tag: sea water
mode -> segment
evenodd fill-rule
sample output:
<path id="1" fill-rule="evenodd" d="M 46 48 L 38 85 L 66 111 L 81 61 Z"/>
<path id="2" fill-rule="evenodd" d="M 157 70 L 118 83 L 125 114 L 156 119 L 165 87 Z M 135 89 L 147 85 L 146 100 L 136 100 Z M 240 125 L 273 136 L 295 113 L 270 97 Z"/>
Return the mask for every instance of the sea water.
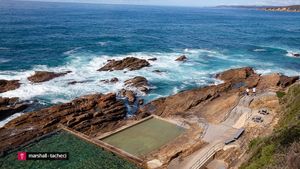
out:
<path id="1" fill-rule="evenodd" d="M 185 7 L 168 7 L 88 4 L 58 3 L 10 1 L 2 0 L 0 4 L 0 79 L 18 79 L 22 84 L 20 88 L 0 94 L 3 97 L 18 97 L 24 100 L 37 100 L 41 103 L 47 105 L 66 102 L 80 96 L 97 92 L 101 93 L 116 92 L 124 87 L 124 81 L 135 76 L 144 76 L 149 80 L 151 87 L 150 93 L 145 96 L 138 94 L 148 102 L 157 98 L 172 95 L 184 90 L 209 85 L 222 83 L 213 76 L 227 69 L 248 66 L 254 67 L 258 73 L 266 74 L 274 72 L 279 72 L 291 76 L 300 74 L 300 59 L 292 57 L 292 53 L 300 53 L 300 13 L 269 12 L 252 9 L 199 8 Z M 131 56 L 146 59 L 156 57 L 158 61 L 150 61 L 151 66 L 137 71 L 122 71 L 102 72 L 96 71 L 107 63 L 108 59 L 120 59 Z M 69 70 L 73 72 L 47 82 L 36 84 L 31 83 L 26 79 L 37 70 L 59 72 Z M 104 79 L 110 79 L 116 76 L 120 81 L 114 84 L 106 84 L 100 81 Z M 178 62 L 174 60 L 181 55 L 186 55 L 189 59 L 185 62 Z M 86 81 L 86 83 L 80 83 L 73 85 L 68 85 L 72 81 Z M 154 70 L 160 70 L 162 73 L 155 73 Z"/>

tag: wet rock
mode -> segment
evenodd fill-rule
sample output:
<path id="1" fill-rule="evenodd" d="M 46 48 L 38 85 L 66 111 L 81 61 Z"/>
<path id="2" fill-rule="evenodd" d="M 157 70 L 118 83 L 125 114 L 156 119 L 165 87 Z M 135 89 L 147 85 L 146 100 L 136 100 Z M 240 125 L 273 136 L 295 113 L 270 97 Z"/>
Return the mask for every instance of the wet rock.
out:
<path id="1" fill-rule="evenodd" d="M 27 113 L 9 122 L 2 128 L 0 128 L 0 152 L 17 147 L 26 142 L 32 139 L 55 130 L 58 126 L 59 123 L 70 127 L 75 130 L 82 132 L 88 135 L 92 135 L 102 131 L 104 132 L 113 130 L 121 125 L 120 121 L 122 121 L 126 116 L 127 110 L 123 102 L 116 99 L 116 95 L 112 93 L 104 95 L 102 94 L 87 95 L 76 99 L 70 102 L 49 107 L 35 112 Z M 9 102 L 5 99 L 4 103 Z"/>
<path id="2" fill-rule="evenodd" d="M 129 104 L 132 104 L 130 105 L 134 104 L 135 100 L 136 102 L 136 96 L 134 92 L 129 90 L 122 89 L 120 92 L 120 94 L 122 97 L 126 97 L 128 100 Z"/>
<path id="3" fill-rule="evenodd" d="M 155 58 L 150 58 L 147 60 L 152 61 L 156 61 L 158 59 L 154 57 Z"/>
<path id="4" fill-rule="evenodd" d="M 72 85 L 86 83 L 93 81 L 91 80 L 86 80 L 82 81 L 74 81 L 68 82 L 68 85 Z"/>
<path id="5" fill-rule="evenodd" d="M 144 99 L 139 99 L 138 102 L 139 105 L 143 105 L 144 103 Z"/>
<path id="6" fill-rule="evenodd" d="M 100 82 L 107 83 L 116 83 L 120 80 L 117 78 L 111 78 L 113 79 L 108 80 L 110 79 L 100 80 Z"/>
<path id="7" fill-rule="evenodd" d="M 20 84 L 18 80 L 0 80 L 0 93 L 6 92 L 12 90 L 14 90 L 20 87 Z"/>
<path id="8" fill-rule="evenodd" d="M 296 57 L 300 57 L 300 54 L 298 53 L 294 53 L 293 56 Z"/>
<path id="9" fill-rule="evenodd" d="M 165 71 L 157 70 L 153 70 L 154 73 L 161 73 Z"/>
<path id="10" fill-rule="evenodd" d="M 125 84 L 126 88 L 136 88 L 140 91 L 145 93 L 145 94 L 149 92 L 150 88 L 149 84 L 147 79 L 141 76 L 136 76 L 138 77 L 135 77 L 131 79 L 125 81 Z"/>
<path id="11" fill-rule="evenodd" d="M 24 103 L 26 102 L 22 102 L 17 98 L 6 98 L 0 97 L 0 120 L 3 120 L 8 117 L 18 112 L 20 112 L 28 108 L 28 104 Z"/>
<path id="12" fill-rule="evenodd" d="M 48 81 L 58 77 L 63 76 L 69 73 L 71 73 L 71 71 L 68 71 L 60 73 L 51 72 L 43 71 L 36 71 L 35 74 L 29 77 L 28 76 L 28 80 L 34 83 L 39 83 Z"/>
<path id="13" fill-rule="evenodd" d="M 183 55 L 179 57 L 174 61 L 186 61 L 187 59 L 188 58 L 184 55 Z"/>
<path id="14" fill-rule="evenodd" d="M 131 71 L 136 70 L 138 70 L 142 68 L 150 66 L 149 62 L 143 59 L 141 59 L 133 57 L 127 57 L 127 58 L 120 60 L 113 60 L 109 61 L 106 65 L 99 69 L 98 71 L 107 71 L 122 70 L 127 69 Z"/>

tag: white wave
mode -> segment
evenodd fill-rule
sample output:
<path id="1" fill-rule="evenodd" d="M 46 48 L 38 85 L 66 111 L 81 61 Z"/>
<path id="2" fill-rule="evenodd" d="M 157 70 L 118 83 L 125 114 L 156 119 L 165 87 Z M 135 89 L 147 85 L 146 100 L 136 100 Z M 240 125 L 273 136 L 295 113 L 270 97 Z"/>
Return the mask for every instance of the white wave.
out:
<path id="1" fill-rule="evenodd" d="M 0 50 L 10 50 L 10 48 L 2 47 L 0 47 Z"/>
<path id="2" fill-rule="evenodd" d="M 263 52 L 268 51 L 266 49 L 258 48 L 259 49 L 255 49 L 252 51 L 259 52 Z"/>
<path id="3" fill-rule="evenodd" d="M 64 55 L 69 55 L 74 53 L 78 50 L 82 48 L 83 47 L 77 47 L 68 51 L 64 52 Z"/>
<path id="4" fill-rule="evenodd" d="M 108 42 L 97 42 L 97 44 L 103 47 L 108 45 Z"/>
<path id="5" fill-rule="evenodd" d="M 10 59 L 1 59 L 0 57 L 0 63 L 5 63 L 10 61 Z"/>
<path id="6" fill-rule="evenodd" d="M 300 57 L 296 57 L 295 54 L 300 54 L 300 51 L 287 51 L 287 52 L 286 56 L 291 57 L 298 58 Z"/>
<path id="7" fill-rule="evenodd" d="M 22 115 L 24 113 L 17 113 L 15 114 L 14 114 L 11 116 L 1 121 L 0 122 L 0 128 L 4 126 L 5 124 L 14 119 Z"/>

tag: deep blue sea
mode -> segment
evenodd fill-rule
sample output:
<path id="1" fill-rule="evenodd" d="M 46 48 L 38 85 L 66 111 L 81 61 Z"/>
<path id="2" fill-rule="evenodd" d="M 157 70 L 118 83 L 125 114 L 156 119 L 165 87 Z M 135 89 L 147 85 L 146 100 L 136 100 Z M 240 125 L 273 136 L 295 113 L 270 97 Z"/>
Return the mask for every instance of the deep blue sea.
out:
<path id="1" fill-rule="evenodd" d="M 243 9 L 168 7 L 117 5 L 85 4 L 59 3 L 26 2 L 0 1 L 0 79 L 18 79 L 23 83 L 19 89 L 0 94 L 0 96 L 11 97 L 15 96 L 24 99 L 37 99 L 45 104 L 65 102 L 82 95 L 97 92 L 107 93 L 117 91 L 122 88 L 125 80 L 138 75 L 146 77 L 150 82 L 152 89 L 148 96 L 144 96 L 147 101 L 160 97 L 174 94 L 180 91 L 206 85 L 221 83 L 212 75 L 226 69 L 247 66 L 252 66 L 260 73 L 266 74 L 274 72 L 279 72 L 289 75 L 300 75 L 300 59 L 292 57 L 292 53 L 300 53 L 300 13 L 271 12 Z M 107 59 L 112 58 L 121 59 L 129 56 L 146 58 L 158 57 L 157 61 L 151 63 L 151 67 L 135 71 L 124 73 L 124 71 L 104 72 L 95 71 L 105 64 Z M 71 74 L 40 84 L 32 84 L 26 79 L 37 70 L 58 71 L 71 70 Z M 100 80 L 113 78 L 117 77 L 121 80 L 116 84 L 103 84 Z M 180 63 L 173 61 L 178 57 L 184 54 L 190 59 L 186 62 Z M 75 80 L 79 81 L 88 80 L 85 84 L 68 85 L 67 83 Z M 166 72 L 159 74 L 151 72 L 157 69 Z"/>

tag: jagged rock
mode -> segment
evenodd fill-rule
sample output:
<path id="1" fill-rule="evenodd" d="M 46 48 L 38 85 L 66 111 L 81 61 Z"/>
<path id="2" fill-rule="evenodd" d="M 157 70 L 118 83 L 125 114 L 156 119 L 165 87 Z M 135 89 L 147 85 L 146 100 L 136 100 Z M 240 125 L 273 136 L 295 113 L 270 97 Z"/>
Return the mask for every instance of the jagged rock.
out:
<path id="1" fill-rule="evenodd" d="M 152 61 L 156 61 L 158 59 L 154 57 L 155 58 L 150 58 L 147 60 Z"/>
<path id="2" fill-rule="evenodd" d="M 131 70 L 129 71 L 136 70 L 141 69 L 141 68 L 150 66 L 149 62 L 143 59 L 141 59 L 133 57 L 127 57 L 127 58 L 120 60 L 113 60 L 109 61 L 106 65 L 99 69 L 98 71 L 107 71 L 122 70 L 126 69 Z"/>
<path id="3" fill-rule="evenodd" d="M 20 87 L 20 85 L 19 80 L 0 80 L 0 93 L 6 92 L 12 90 L 14 90 Z"/>
<path id="4" fill-rule="evenodd" d="M 76 99 L 71 102 L 57 105 L 34 112 L 27 113 L 7 123 L 4 127 L 0 128 L 0 152 L 17 147 L 26 142 L 32 139 L 50 132 L 56 129 L 60 123 L 70 127 L 85 134 L 90 135 L 97 133 L 100 131 L 106 132 L 116 128 L 121 125 L 120 121 L 126 117 L 127 110 L 122 101 L 118 101 L 115 94 L 111 93 L 105 95 L 101 94 L 97 94 L 85 96 Z M 4 103 L 9 101 L 5 100 Z"/>
<path id="5" fill-rule="evenodd" d="M 129 104 L 134 104 L 135 100 L 136 100 L 136 96 L 134 92 L 129 90 L 122 89 L 120 92 L 120 94 L 122 97 L 126 97 L 128 100 Z"/>
<path id="6" fill-rule="evenodd" d="M 18 100 L 20 99 L 16 98 L 4 98 L 0 97 L 0 120 L 3 120 L 8 117 L 18 112 L 20 112 L 24 110 L 28 107 L 28 104 L 25 103 Z"/>
<path id="7" fill-rule="evenodd" d="M 126 88 L 136 88 L 140 91 L 146 93 L 148 93 L 150 88 L 149 84 L 147 79 L 141 76 L 136 76 L 138 77 L 135 77 L 131 79 L 125 81 L 125 84 Z"/>
<path id="8" fill-rule="evenodd" d="M 296 82 L 299 78 L 299 76 L 294 77 L 290 77 L 276 73 L 273 73 L 273 74 L 261 76 L 257 88 L 261 89 L 270 88 L 283 88 L 287 87 L 292 84 Z"/>
<path id="9" fill-rule="evenodd" d="M 243 80 L 249 77 L 250 76 L 255 74 L 254 70 L 252 69 L 254 68 L 248 67 L 244 67 L 246 68 L 231 69 L 223 72 L 216 75 L 216 79 L 217 78 L 226 82 L 231 81 Z"/>
<path id="10" fill-rule="evenodd" d="M 36 71 L 35 74 L 29 77 L 28 76 L 28 80 L 34 83 L 39 83 L 48 81 L 53 79 L 57 77 L 63 76 L 69 73 L 71 73 L 71 71 L 68 71 L 60 73 L 51 72 L 43 71 Z"/>
<path id="11" fill-rule="evenodd" d="M 179 57 L 174 61 L 186 61 L 187 59 L 188 58 L 184 55 L 183 55 Z"/>

